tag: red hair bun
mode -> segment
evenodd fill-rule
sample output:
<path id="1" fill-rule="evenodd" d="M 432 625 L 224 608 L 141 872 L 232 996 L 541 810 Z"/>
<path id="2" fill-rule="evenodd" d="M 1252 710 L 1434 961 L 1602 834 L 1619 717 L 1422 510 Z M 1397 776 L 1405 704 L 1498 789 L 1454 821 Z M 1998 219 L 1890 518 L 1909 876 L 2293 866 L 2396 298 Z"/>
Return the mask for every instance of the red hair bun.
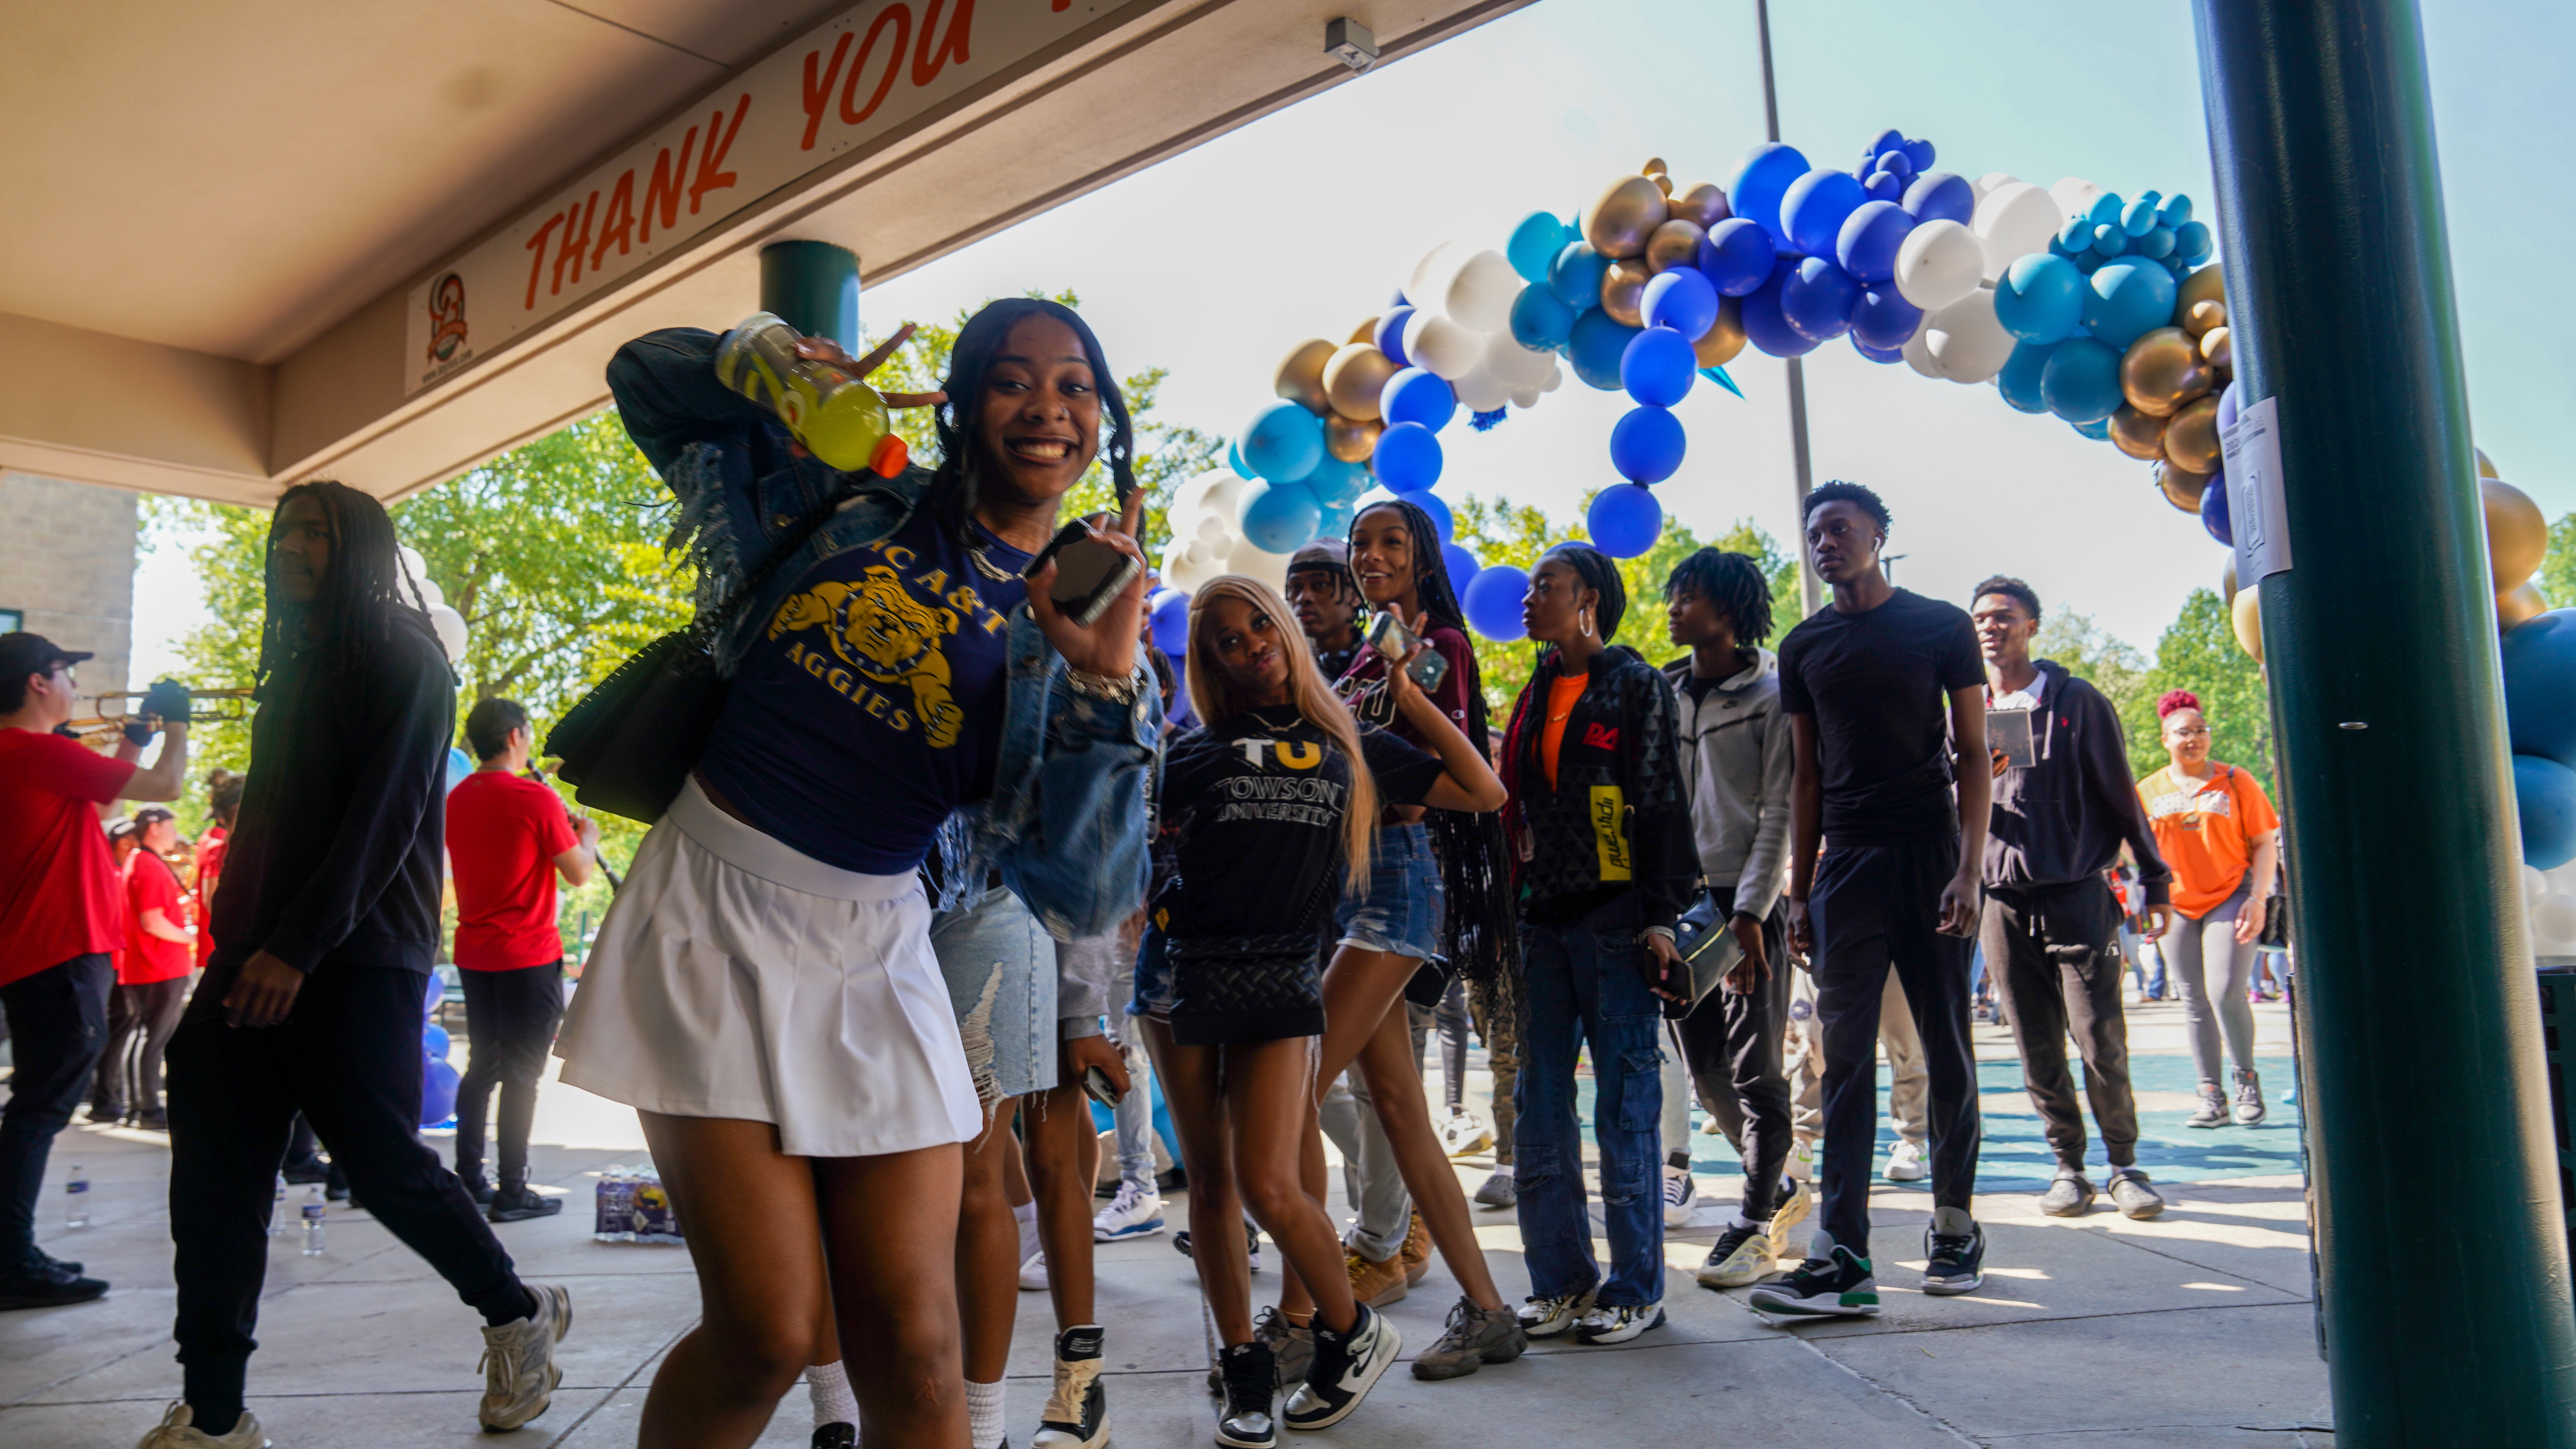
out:
<path id="1" fill-rule="evenodd" d="M 2157 716 L 2161 719 L 2180 709 L 2199 710 L 2203 707 L 2198 696 L 2191 691 L 2178 689 L 2167 692 L 2159 698 L 2156 708 Z"/>

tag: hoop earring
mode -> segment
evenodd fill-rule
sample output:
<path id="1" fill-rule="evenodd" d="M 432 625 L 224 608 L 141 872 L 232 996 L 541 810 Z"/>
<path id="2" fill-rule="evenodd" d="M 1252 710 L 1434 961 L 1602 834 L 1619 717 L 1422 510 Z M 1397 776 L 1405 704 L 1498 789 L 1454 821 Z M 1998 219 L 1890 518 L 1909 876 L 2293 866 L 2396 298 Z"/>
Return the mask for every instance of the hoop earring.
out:
<path id="1" fill-rule="evenodd" d="M 1581 634 L 1588 639 L 1594 632 L 1592 609 L 1588 606 L 1584 606 L 1579 611 L 1578 621 Z"/>

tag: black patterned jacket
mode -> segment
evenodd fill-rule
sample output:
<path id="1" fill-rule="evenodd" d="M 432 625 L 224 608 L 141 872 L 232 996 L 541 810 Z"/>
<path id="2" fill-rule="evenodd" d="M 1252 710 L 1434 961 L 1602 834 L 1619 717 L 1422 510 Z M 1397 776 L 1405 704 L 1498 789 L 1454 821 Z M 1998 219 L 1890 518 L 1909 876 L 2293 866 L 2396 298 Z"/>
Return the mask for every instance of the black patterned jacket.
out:
<path id="1" fill-rule="evenodd" d="M 1670 928 L 1689 903 L 1700 875 L 1679 764 L 1675 700 L 1664 677 L 1628 646 L 1611 645 L 1594 659 L 1589 682 L 1564 725 L 1556 786 L 1549 787 L 1539 754 L 1549 688 L 1560 675 L 1558 653 L 1548 649 L 1514 707 L 1503 753 L 1503 778 L 1510 792 L 1506 815 L 1525 916 L 1532 905 L 1564 897 L 1596 895 L 1624 883 L 1636 892 L 1640 929 Z"/>

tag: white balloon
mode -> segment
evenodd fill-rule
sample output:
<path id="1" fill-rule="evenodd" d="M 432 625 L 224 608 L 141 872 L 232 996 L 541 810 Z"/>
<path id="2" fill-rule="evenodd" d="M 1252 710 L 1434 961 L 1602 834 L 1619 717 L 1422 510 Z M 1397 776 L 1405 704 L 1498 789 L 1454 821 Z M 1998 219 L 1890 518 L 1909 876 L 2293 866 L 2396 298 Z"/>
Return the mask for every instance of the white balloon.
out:
<path id="1" fill-rule="evenodd" d="M 1925 222 L 1907 235 L 1896 257 L 1894 277 L 1898 291 L 1908 302 L 1927 312 L 1949 305 L 1975 290 L 1984 268 L 1985 252 L 1982 242 L 1963 223 L 1944 219 Z"/>
<path id="2" fill-rule="evenodd" d="M 2047 191 L 2030 183 L 2018 182 L 1993 191 L 1979 201 L 1970 226 L 1984 245 L 1984 278 L 1990 282 L 2000 278 L 2005 268 L 2021 256 L 2044 251 L 2065 219 Z"/>
<path id="3" fill-rule="evenodd" d="M 1498 251 L 1487 249 L 1472 253 L 1460 268 L 1446 293 L 1445 310 L 1450 319 L 1473 331 L 1489 333 L 1507 328 L 1511 307 L 1525 284 L 1506 258 Z"/>
<path id="4" fill-rule="evenodd" d="M 468 634 L 466 622 L 456 610 L 442 603 L 430 608 L 429 617 L 442 648 L 452 665 L 461 663 L 466 651 Z"/>
<path id="5" fill-rule="evenodd" d="M 1412 270 L 1404 290 L 1408 304 L 1416 309 L 1417 314 L 1443 312 L 1453 283 L 1459 271 L 1474 254 L 1473 250 L 1456 241 L 1447 241 L 1436 246 L 1423 256 Z"/>
<path id="6" fill-rule="evenodd" d="M 1418 310 L 1406 325 L 1403 346 L 1409 362 L 1453 383 L 1474 369 L 1483 357 L 1484 341 L 1482 335 L 1430 309 Z"/>
<path id="7" fill-rule="evenodd" d="M 2532 904 L 2551 893 L 2551 883 L 2544 873 L 2526 863 L 2521 868 L 2521 884 L 2526 905 Z"/>
<path id="8" fill-rule="evenodd" d="M 423 576 L 415 580 L 420 596 L 419 601 L 422 607 L 434 608 L 446 604 L 443 591 L 434 581 Z"/>
<path id="9" fill-rule="evenodd" d="M 2081 177 L 2066 176 L 2049 188 L 2051 199 L 2058 206 L 2060 223 L 2071 217 L 2088 214 L 2094 204 L 2106 192 L 2104 188 Z"/>
<path id="10" fill-rule="evenodd" d="M 1971 183 L 1980 201 L 1988 194 L 2005 186 L 2017 184 L 2020 179 L 2007 173 L 1997 172 L 1985 174 Z"/>
<path id="11" fill-rule="evenodd" d="M 1534 407 L 1542 393 L 1534 388 L 1513 393 L 1510 400 L 1513 406 L 1523 409 L 1528 409 Z"/>
<path id="12" fill-rule="evenodd" d="M 1166 585 L 1193 594 L 1211 580 L 1227 572 L 1222 563 L 1224 555 L 1200 553 L 1201 545 L 1167 556 L 1162 578 Z"/>
<path id="13" fill-rule="evenodd" d="M 1481 366 L 1453 383 L 1460 405 L 1472 412 L 1486 412 L 1504 406 L 1511 394 L 1512 387 Z"/>
<path id="14" fill-rule="evenodd" d="M 2552 894 L 2535 903 L 2530 911 L 2533 943 L 2538 954 L 2551 955 L 2576 954 L 2576 897 Z"/>
<path id="15" fill-rule="evenodd" d="M 1267 552 L 1247 539 L 1238 539 L 1231 549 L 1222 572 L 1255 579 L 1283 593 L 1291 554 Z"/>
<path id="16" fill-rule="evenodd" d="M 2550 894 L 2576 897 L 2576 860 L 2545 873 L 2545 877 L 2551 888 Z"/>
<path id="17" fill-rule="evenodd" d="M 1929 351 L 1930 326 L 1928 313 L 1925 321 L 1903 345 L 1901 350 L 1904 360 L 1918 373 L 1929 378 L 1943 379 L 1944 375 Z"/>
<path id="18" fill-rule="evenodd" d="M 1553 392 L 1561 385 L 1563 378 L 1562 369 L 1558 367 L 1552 358 L 1549 374 L 1547 378 L 1540 388 L 1540 392 Z"/>
<path id="19" fill-rule="evenodd" d="M 1964 384 L 1983 383 L 1993 378 L 2010 356 L 2017 341 L 1996 319 L 1991 291 L 1980 288 L 1928 317 L 1924 333 L 1926 350 L 1946 378 Z"/>
<path id="20" fill-rule="evenodd" d="M 1482 370 L 1509 385 L 1512 390 L 1537 387 L 1555 366 L 1555 353 L 1547 351 L 1533 351 L 1522 346 L 1506 330 L 1490 333 L 1486 339 Z"/>
<path id="21" fill-rule="evenodd" d="M 1227 515 L 1210 512 L 1197 514 L 1195 522 L 1189 531 L 1192 537 L 1220 548 L 1229 546 L 1236 527 Z"/>
<path id="22" fill-rule="evenodd" d="M 1204 511 L 1216 513 L 1230 517 L 1234 511 L 1236 496 L 1248 481 L 1228 467 L 1203 472 L 1187 480 L 1176 488 L 1169 514 L 1173 516 Z"/>

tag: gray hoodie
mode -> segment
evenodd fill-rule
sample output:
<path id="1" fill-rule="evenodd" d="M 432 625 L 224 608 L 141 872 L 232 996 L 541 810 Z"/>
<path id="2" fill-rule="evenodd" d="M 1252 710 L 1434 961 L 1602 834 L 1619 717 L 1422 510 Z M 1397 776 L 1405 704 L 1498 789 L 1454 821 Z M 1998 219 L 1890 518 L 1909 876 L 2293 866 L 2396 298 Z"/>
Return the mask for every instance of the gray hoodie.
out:
<path id="1" fill-rule="evenodd" d="M 1785 886 L 1791 822 L 1792 754 L 1788 719 L 1780 712 L 1777 657 L 1770 650 L 1756 649 L 1757 663 L 1693 697 L 1688 655 L 1663 669 L 1677 694 L 1679 754 L 1700 865 L 1708 885 L 1734 888 L 1734 910 L 1766 919 Z"/>

